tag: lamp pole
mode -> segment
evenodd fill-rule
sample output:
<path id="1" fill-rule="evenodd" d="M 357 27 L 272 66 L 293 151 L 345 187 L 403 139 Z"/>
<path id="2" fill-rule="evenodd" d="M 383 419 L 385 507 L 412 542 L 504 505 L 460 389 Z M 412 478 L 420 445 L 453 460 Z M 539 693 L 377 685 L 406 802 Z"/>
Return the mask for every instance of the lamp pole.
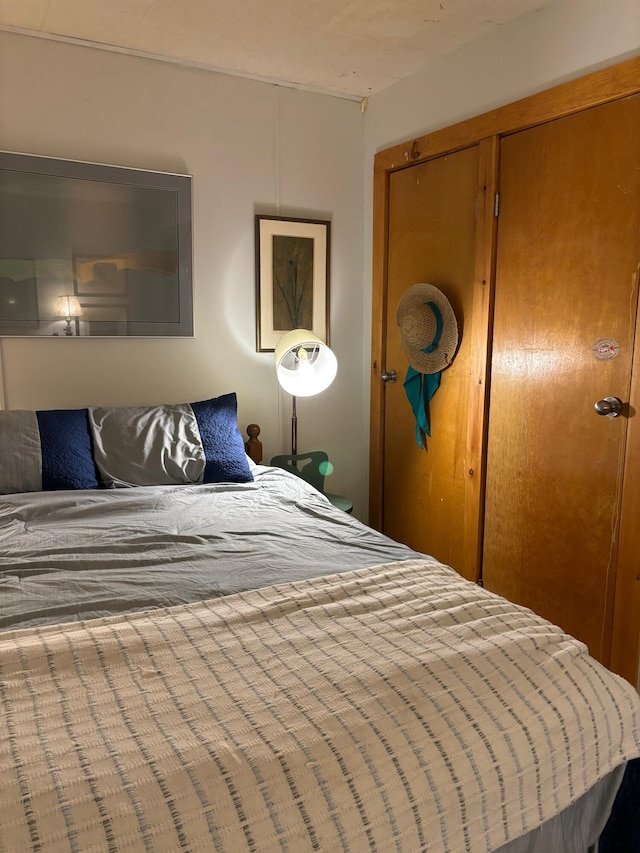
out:
<path id="1" fill-rule="evenodd" d="M 292 397 L 292 423 L 291 428 L 292 450 L 292 454 L 295 455 L 297 454 L 297 422 L 296 401 L 296 397 L 294 394 Z"/>

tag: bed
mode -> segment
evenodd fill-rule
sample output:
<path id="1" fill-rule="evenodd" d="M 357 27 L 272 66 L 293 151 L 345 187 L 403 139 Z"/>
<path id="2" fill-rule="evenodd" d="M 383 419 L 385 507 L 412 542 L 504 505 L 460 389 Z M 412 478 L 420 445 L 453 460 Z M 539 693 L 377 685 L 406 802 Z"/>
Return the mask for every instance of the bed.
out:
<path id="1" fill-rule="evenodd" d="M 462 579 L 449 568 L 382 535 L 337 509 L 299 476 L 249 460 L 237 428 L 235 394 L 179 406 L 0 413 L 0 851 L 25 851 L 159 851 L 290 851 L 509 853 L 595 850 L 625 770 L 640 757 L 640 701 L 634 689 L 590 658 L 585 647 L 543 619 Z"/>

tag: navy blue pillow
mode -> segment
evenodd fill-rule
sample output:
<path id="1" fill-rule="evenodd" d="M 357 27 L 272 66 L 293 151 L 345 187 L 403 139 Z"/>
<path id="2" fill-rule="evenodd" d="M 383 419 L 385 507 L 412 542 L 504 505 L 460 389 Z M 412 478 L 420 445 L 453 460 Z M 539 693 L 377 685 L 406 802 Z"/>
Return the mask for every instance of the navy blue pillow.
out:
<path id="1" fill-rule="evenodd" d="M 195 415 L 205 455 L 204 483 L 227 482 L 240 483 L 253 481 L 253 476 L 249 467 L 242 437 L 237 427 L 237 401 L 235 392 L 212 399 L 193 403 L 191 407 Z"/>
<path id="2" fill-rule="evenodd" d="M 42 454 L 42 490 L 95 489 L 99 486 L 96 468 L 92 453 L 92 444 L 87 409 L 79 410 L 62 410 L 36 411 Z"/>

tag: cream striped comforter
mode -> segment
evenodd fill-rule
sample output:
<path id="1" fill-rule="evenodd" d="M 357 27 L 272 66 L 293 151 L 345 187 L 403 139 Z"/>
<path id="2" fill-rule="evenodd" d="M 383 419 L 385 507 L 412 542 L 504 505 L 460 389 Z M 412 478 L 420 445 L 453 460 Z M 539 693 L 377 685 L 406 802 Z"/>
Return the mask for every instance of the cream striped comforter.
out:
<path id="1" fill-rule="evenodd" d="M 408 561 L 264 588 L 209 601 L 130 615 L 0 634 L 0 851 L 94 851 L 223 851 L 227 853 L 318 850 L 363 852 L 490 851 L 533 829 L 576 800 L 616 766 L 640 753 L 640 701 L 634 690 L 589 658 L 583 646 L 540 618 L 459 578 L 454 572 L 428 559 Z"/>

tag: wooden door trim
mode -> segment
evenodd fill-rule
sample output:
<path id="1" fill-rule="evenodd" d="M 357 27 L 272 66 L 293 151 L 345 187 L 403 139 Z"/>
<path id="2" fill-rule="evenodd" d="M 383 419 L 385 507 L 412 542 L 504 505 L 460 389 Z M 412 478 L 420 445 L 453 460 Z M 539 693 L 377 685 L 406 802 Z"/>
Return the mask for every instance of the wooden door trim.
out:
<path id="1" fill-rule="evenodd" d="M 428 134 L 378 152 L 374 159 L 374 172 L 389 172 L 411 166 L 440 155 L 476 144 L 483 138 L 511 133 L 610 101 L 625 97 L 640 91 L 640 56 L 552 88 Z"/>
<path id="2" fill-rule="evenodd" d="M 638 508 L 640 504 L 640 467 L 638 463 L 640 456 L 640 411 L 629 412 L 623 475 L 623 485 L 620 516 L 620 531 L 614 596 L 610 660 L 610 669 L 622 675 L 640 690 L 640 526 L 638 522 Z M 629 396 L 630 401 L 640 401 L 640 337 L 638 326 L 640 318 L 636 304 L 636 328 L 632 361 L 631 382 Z M 640 262 L 635 274 L 635 284 L 637 288 L 640 269 Z"/>
<path id="3" fill-rule="evenodd" d="M 372 298 L 372 354 L 370 404 L 370 471 L 369 494 L 369 524 L 381 531 L 383 523 L 383 497 L 385 385 L 380 377 L 387 366 L 381 362 L 386 351 L 386 330 L 387 320 L 386 311 L 389 203 L 390 179 L 390 171 L 379 171 L 374 175 L 373 240 L 373 279 L 374 283 Z"/>
<path id="4" fill-rule="evenodd" d="M 495 258 L 497 238 L 497 218 L 495 214 L 495 201 L 498 183 L 499 137 L 493 136 L 480 142 L 477 196 L 476 249 L 473 291 L 473 306 L 470 332 L 471 338 L 469 374 L 470 378 L 468 403 L 466 452 L 464 468 L 464 538 L 462 575 L 479 582 L 481 576 L 484 495 L 486 476 L 486 437 L 488 425 L 488 406 L 493 298 L 495 279 Z"/>

